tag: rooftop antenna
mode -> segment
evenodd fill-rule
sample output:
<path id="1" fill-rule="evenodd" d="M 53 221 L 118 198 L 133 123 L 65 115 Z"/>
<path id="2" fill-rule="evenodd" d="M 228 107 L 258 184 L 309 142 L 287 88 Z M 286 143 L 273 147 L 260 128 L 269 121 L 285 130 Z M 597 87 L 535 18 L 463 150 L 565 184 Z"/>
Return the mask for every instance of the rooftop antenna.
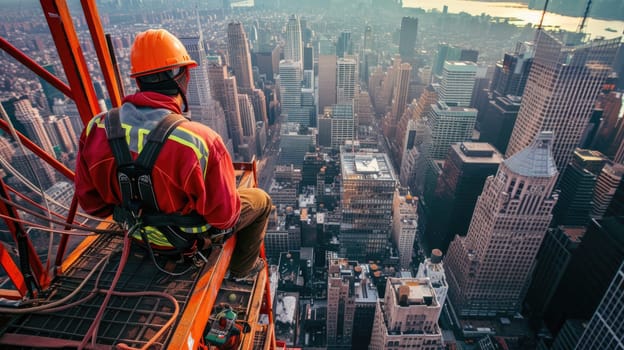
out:
<path id="1" fill-rule="evenodd" d="M 592 1 L 593 0 L 588 0 L 584 14 L 581 22 L 577 30 L 578 33 L 582 33 L 583 30 L 585 26 L 585 23 L 589 13 Z"/>
<path id="2" fill-rule="evenodd" d="M 542 28 L 542 24 L 543 24 L 544 17 L 547 11 L 547 7 L 549 2 L 549 0 L 546 0 L 544 6 L 542 14 L 540 20 L 540 22 L 537 29 L 539 32 Z"/>

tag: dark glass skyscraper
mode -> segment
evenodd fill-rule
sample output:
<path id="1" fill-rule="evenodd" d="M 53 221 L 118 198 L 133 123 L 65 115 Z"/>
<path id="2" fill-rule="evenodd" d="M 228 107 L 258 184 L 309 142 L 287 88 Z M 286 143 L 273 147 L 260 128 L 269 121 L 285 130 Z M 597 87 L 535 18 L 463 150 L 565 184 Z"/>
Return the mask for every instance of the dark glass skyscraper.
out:
<path id="1" fill-rule="evenodd" d="M 399 42 L 399 53 L 402 60 L 409 61 L 414 58 L 415 54 L 414 53 L 417 35 L 418 19 L 413 17 L 403 17 L 401 23 L 400 35 Z"/>

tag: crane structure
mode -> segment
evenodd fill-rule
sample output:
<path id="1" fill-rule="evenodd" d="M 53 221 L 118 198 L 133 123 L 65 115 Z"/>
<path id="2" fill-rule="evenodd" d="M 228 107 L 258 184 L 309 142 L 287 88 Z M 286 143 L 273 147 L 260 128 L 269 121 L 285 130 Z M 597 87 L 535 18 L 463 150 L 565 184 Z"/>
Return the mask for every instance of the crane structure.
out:
<path id="1" fill-rule="evenodd" d="M 79 224 L 76 218 L 80 214 L 75 194 L 65 217 L 32 201 L 4 182 L 0 176 L 0 217 L 4 219 L 19 253 L 13 256 L 4 244 L 0 244 L 0 265 L 7 275 L 7 281 L 0 285 L 0 348 L 54 348 L 105 349 L 215 349 L 206 339 L 216 315 L 226 305 L 237 316 L 236 323 L 244 324 L 238 349 L 285 349 L 285 344 L 275 339 L 268 270 L 266 266 L 253 281 L 238 283 L 224 279 L 236 241 L 235 235 L 213 250 L 204 262 L 177 268 L 170 274 L 164 274 L 157 266 L 164 257 L 154 256 L 131 242 L 127 228 L 120 227 L 109 218 L 94 225 Z M 65 0 L 39 0 L 68 82 L 64 83 L 1 36 L 0 48 L 74 101 L 84 125 L 101 111 L 67 4 Z M 123 94 L 114 56 L 110 49 L 110 40 L 104 33 L 95 0 L 80 0 L 112 106 L 120 107 Z M 73 183 L 73 172 L 13 127 L 1 105 L 0 129 L 13 136 L 15 140 Z M 46 229 L 23 218 L 23 213 L 45 219 L 60 229 L 49 229 L 55 236 L 56 253 L 43 263 L 29 234 L 31 228 Z M 239 187 L 257 187 L 256 162 L 234 163 Z M 82 240 L 70 253 L 68 243 L 77 238 Z M 16 197 L 31 204 L 30 208 L 17 203 Z M 38 207 L 47 213 L 37 213 L 32 206 Z M 260 255 L 266 259 L 263 246 Z"/>

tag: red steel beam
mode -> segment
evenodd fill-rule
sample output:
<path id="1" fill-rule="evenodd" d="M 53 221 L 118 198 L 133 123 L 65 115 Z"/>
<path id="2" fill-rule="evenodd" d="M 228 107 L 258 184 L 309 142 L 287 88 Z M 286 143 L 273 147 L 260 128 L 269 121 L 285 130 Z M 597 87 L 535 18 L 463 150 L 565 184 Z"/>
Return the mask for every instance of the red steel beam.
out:
<path id="1" fill-rule="evenodd" d="M 44 79 L 68 97 L 73 99 L 73 95 L 70 87 L 60 80 L 54 75 L 42 67 L 28 56 L 12 45 L 8 41 L 1 37 L 0 38 L 0 48 L 1 48 L 8 53 L 25 66 Z"/>
<path id="2" fill-rule="evenodd" d="M 121 104 L 121 94 L 118 88 L 118 84 L 111 57 L 105 37 L 97 8 L 94 0 L 81 0 L 81 4 L 84 12 L 85 18 L 89 28 L 94 46 L 97 54 L 110 98 L 113 107 L 119 107 Z"/>
<path id="3" fill-rule="evenodd" d="M 25 280 L 23 275 L 18 267 L 15 263 L 3 244 L 0 244 L 0 264 L 3 268 L 14 285 L 19 293 L 19 296 L 22 297 L 27 294 L 27 289 Z M 13 293 L 6 295 L 0 289 L 0 297 L 11 299 L 15 299 Z"/>
<path id="4" fill-rule="evenodd" d="M 69 84 L 72 88 L 74 100 L 84 125 L 95 115 L 99 113 L 100 109 L 83 54 L 73 24 L 73 20 L 65 1 L 61 0 L 40 0 L 43 11 L 49 27 Z"/>

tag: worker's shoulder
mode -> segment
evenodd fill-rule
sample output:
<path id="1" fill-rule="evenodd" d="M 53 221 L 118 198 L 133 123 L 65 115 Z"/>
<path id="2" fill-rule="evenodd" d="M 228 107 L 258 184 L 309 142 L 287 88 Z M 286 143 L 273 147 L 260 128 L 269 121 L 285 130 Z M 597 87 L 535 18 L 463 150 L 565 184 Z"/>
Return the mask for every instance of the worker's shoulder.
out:
<path id="1" fill-rule="evenodd" d="M 215 141 L 220 138 L 219 134 L 211 128 L 205 125 L 195 121 L 185 121 L 187 122 L 180 123 L 174 132 L 176 134 L 187 134 L 191 136 L 200 138 L 211 143 Z"/>

